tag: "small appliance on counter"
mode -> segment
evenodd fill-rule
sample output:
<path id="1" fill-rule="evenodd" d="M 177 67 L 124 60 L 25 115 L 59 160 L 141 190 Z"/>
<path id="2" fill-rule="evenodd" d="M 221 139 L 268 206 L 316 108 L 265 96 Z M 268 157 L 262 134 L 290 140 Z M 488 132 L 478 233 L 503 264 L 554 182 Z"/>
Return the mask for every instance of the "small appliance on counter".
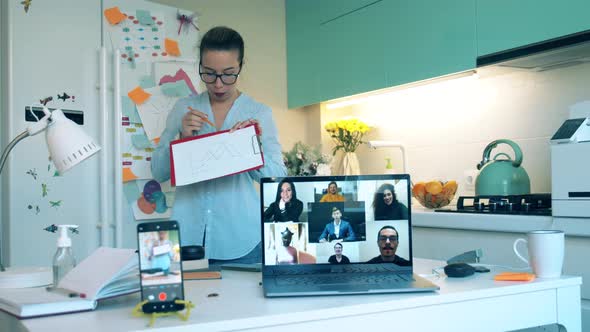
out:
<path id="1" fill-rule="evenodd" d="M 436 209 L 435 212 L 475 213 L 482 214 L 494 214 L 525 215 L 550 216 L 552 208 L 551 194 L 545 193 L 540 194 L 510 195 L 488 195 L 466 196 L 460 196 L 457 202 L 456 209 Z"/>
<path id="2" fill-rule="evenodd" d="M 476 179 L 475 186 L 475 191 L 476 195 L 485 195 L 489 196 L 496 195 L 506 196 L 515 195 L 525 195 L 530 193 L 530 180 L 527 173 L 521 165 L 523 160 L 523 154 L 517 143 L 507 139 L 498 139 L 488 144 L 484 150 L 482 160 L 476 167 L 480 172 Z M 505 153 L 498 153 L 493 158 L 489 157 L 493 149 L 500 144 L 507 144 L 514 150 L 515 156 L 514 161 Z M 507 159 L 499 159 L 502 156 Z"/>
<path id="3" fill-rule="evenodd" d="M 551 154 L 552 200 L 554 218 L 586 218 L 590 219 L 590 174 L 589 170 L 590 160 L 590 118 L 577 118 L 566 120 L 557 131 L 551 139 Z"/>

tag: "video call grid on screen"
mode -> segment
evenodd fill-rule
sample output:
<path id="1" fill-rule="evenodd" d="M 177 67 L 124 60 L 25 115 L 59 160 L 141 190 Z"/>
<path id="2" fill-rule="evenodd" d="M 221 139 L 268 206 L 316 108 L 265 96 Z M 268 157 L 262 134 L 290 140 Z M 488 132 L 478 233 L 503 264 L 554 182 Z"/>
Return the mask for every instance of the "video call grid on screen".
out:
<path id="1" fill-rule="evenodd" d="M 264 261 L 266 266 L 279 265 L 331 264 L 330 259 L 334 260 L 336 250 L 340 249 L 342 254 L 352 263 L 366 263 L 380 255 L 378 240 L 379 230 L 385 226 L 393 226 L 398 234 L 396 255 L 411 262 L 410 216 L 409 175 L 369 175 L 368 176 L 328 177 L 293 177 L 266 179 L 262 181 L 262 197 Z M 298 219 L 277 217 L 277 197 L 280 201 L 279 185 L 285 180 L 292 183 L 295 189 L 291 196 L 290 204 L 281 207 L 286 215 L 290 213 L 289 209 L 298 205 L 302 207 Z M 383 213 L 379 204 L 384 197 L 377 194 L 393 187 L 398 213 Z M 340 238 L 327 237 L 325 231 L 327 224 L 333 223 L 334 217 L 333 211 L 341 214 Z M 327 193 L 330 182 L 336 182 L 338 196 L 331 195 L 345 201 L 329 202 L 320 202 Z M 355 234 L 351 237 L 347 236 L 350 229 Z"/>

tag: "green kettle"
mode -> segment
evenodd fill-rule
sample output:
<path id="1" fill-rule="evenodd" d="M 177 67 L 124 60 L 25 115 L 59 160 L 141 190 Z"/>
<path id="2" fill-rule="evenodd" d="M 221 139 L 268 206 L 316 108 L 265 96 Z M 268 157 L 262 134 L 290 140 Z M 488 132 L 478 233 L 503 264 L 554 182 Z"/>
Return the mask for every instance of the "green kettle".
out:
<path id="1" fill-rule="evenodd" d="M 506 139 L 499 139 L 488 144 L 484 150 L 482 161 L 476 166 L 480 172 L 476 179 L 475 186 L 475 195 L 521 195 L 530 193 L 530 179 L 527 173 L 521 165 L 523 159 L 523 155 L 519 146 L 513 141 Z M 504 153 L 497 153 L 492 160 L 490 157 L 491 151 L 502 143 L 508 144 L 515 151 L 515 160 L 510 159 L 508 155 Z M 499 156 L 507 157 L 509 159 L 498 159 Z"/>

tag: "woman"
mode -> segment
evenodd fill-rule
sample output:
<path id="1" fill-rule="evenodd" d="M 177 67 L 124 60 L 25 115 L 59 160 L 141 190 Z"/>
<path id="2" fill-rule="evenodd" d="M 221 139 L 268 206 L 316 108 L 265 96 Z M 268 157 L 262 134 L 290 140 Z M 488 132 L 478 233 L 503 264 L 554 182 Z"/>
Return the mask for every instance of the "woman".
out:
<path id="1" fill-rule="evenodd" d="M 343 247 L 341 243 L 337 242 L 334 246 L 334 250 L 335 254 L 329 257 L 328 263 L 332 264 L 350 264 L 350 261 L 347 256 L 343 255 L 342 256 Z"/>
<path id="2" fill-rule="evenodd" d="M 161 182 L 170 179 L 170 163 L 169 144 L 180 134 L 181 138 L 211 133 L 221 130 L 236 130 L 255 123 L 260 129 L 260 139 L 264 152 L 265 165 L 260 169 L 201 182 L 185 186 L 177 187 L 172 219 L 179 220 L 183 245 L 204 244 L 209 261 L 214 264 L 227 263 L 254 263 L 261 262 L 259 197 L 253 183 L 263 177 L 286 175 L 276 128 L 270 108 L 255 101 L 237 88 L 238 79 L 244 64 L 244 42 L 239 33 L 227 27 L 214 27 L 201 38 L 200 50 L 199 75 L 208 90 L 204 93 L 179 100 L 168 116 L 166 127 L 160 138 L 160 142 L 152 156 L 152 171 L 155 179 Z M 214 126 L 207 123 L 210 119 Z"/>
<path id="3" fill-rule="evenodd" d="M 385 183 L 379 187 L 378 191 L 375 193 L 373 202 L 374 216 L 375 220 L 408 220 L 408 210 L 406 206 L 398 201 L 395 194 L 395 189 L 393 185 L 388 183 Z"/>
<path id="4" fill-rule="evenodd" d="M 267 209 L 264 213 L 264 217 L 265 221 L 276 222 L 288 222 L 286 221 L 298 222 L 303 209 L 303 203 L 299 200 L 297 198 L 296 190 L 293 182 L 288 179 L 284 179 L 278 184 L 275 200 Z"/>

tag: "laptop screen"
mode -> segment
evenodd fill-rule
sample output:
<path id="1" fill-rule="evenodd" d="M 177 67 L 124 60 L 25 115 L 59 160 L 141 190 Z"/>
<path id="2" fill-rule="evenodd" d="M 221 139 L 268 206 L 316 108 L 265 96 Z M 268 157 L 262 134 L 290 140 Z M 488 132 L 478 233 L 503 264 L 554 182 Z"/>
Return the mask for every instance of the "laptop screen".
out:
<path id="1" fill-rule="evenodd" d="M 265 267 L 274 267 L 300 265 L 308 266 L 346 264 L 358 264 L 393 263 L 402 270 L 411 269 L 412 261 L 411 238 L 410 185 L 409 174 L 389 174 L 385 175 L 309 177 L 263 178 L 261 182 L 263 261 Z"/>

